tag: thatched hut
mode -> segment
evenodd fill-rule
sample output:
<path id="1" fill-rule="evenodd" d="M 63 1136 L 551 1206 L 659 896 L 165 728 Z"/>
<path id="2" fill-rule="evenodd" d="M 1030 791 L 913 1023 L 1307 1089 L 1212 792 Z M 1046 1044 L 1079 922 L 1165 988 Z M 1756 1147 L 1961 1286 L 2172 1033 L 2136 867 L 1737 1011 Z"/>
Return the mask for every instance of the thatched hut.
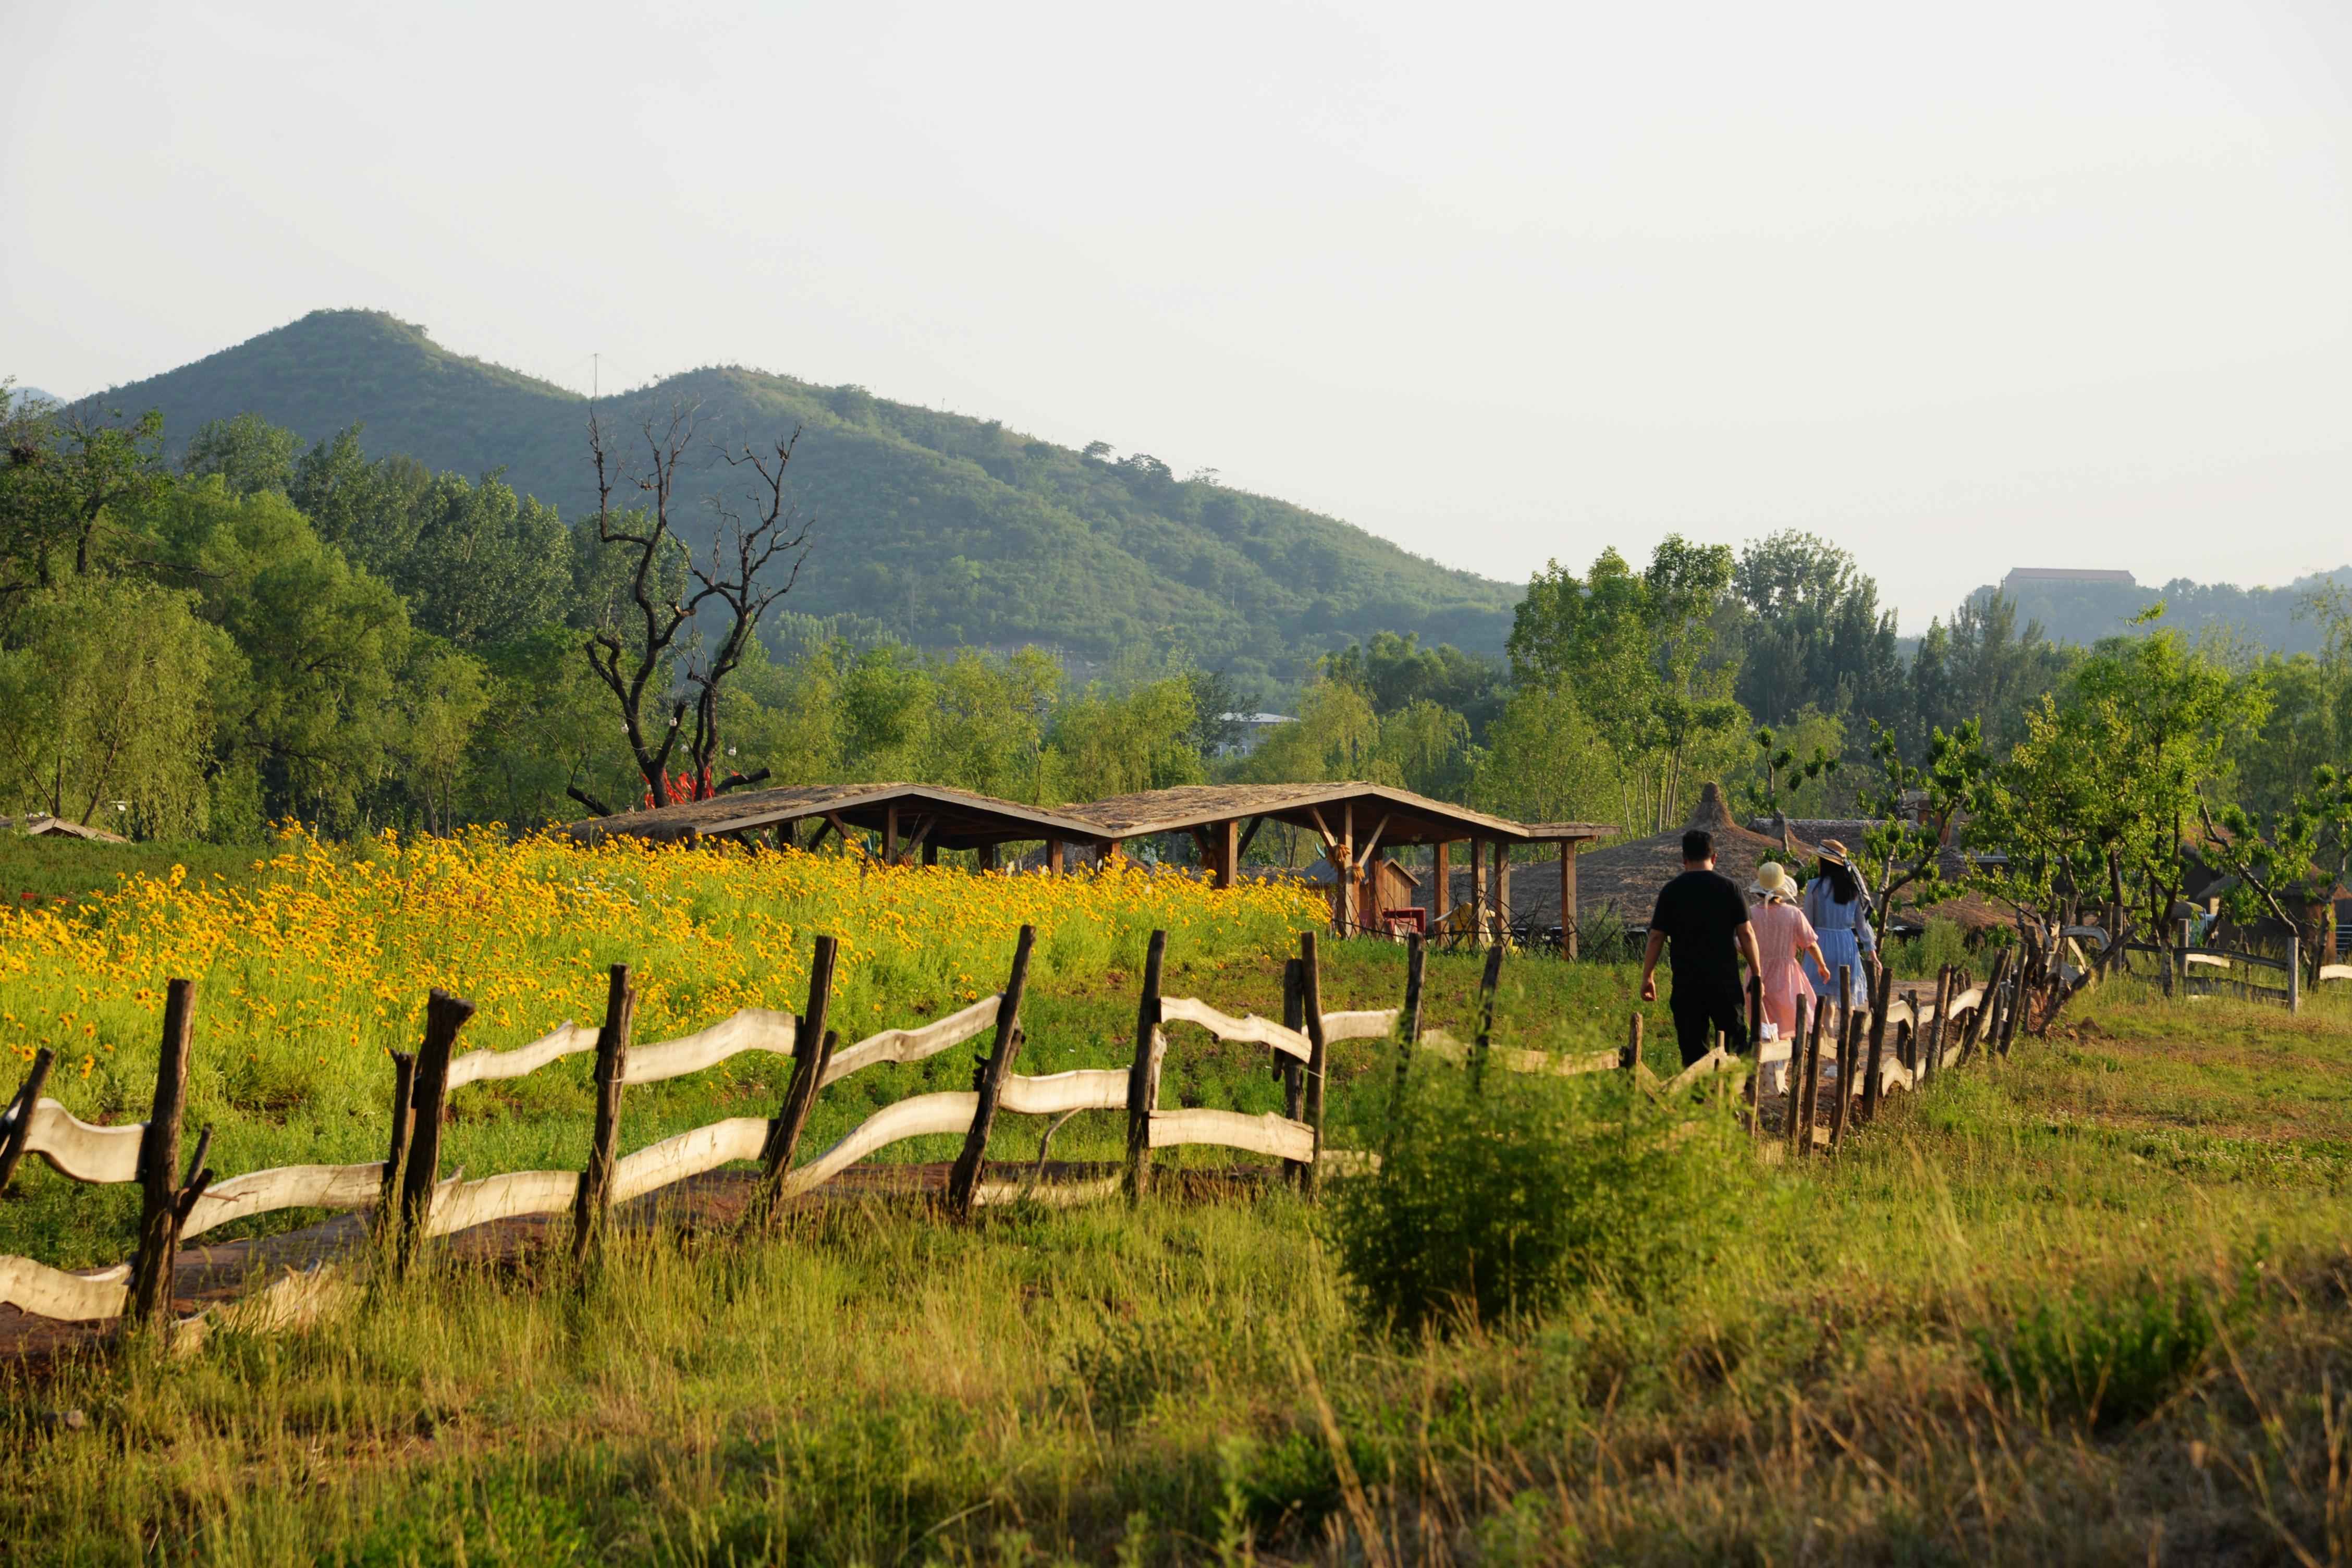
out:
<path id="1" fill-rule="evenodd" d="M 1681 842 L 1684 832 L 1696 827 L 1713 835 L 1717 870 L 1745 887 L 1753 880 L 1766 854 L 1810 856 L 1817 852 L 1812 845 L 1794 840 L 1784 849 L 1780 837 L 1759 834 L 1738 825 L 1728 813 L 1720 786 L 1712 780 L 1704 785 L 1697 804 L 1684 827 L 1586 853 L 1579 858 L 1578 912 L 1580 921 L 1589 921 L 1607 911 L 1630 928 L 1646 927 L 1660 889 L 1682 870 Z"/>

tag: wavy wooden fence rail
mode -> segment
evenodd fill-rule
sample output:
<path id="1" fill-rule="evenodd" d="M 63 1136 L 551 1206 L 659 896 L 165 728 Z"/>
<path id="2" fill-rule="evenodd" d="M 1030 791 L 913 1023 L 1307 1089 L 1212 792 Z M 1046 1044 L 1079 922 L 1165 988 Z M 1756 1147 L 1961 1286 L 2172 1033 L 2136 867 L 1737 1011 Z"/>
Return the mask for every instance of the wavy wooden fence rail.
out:
<path id="1" fill-rule="evenodd" d="M 1489 950 L 1470 1042 L 1421 1024 L 1424 944 L 1412 941 L 1403 1005 L 1389 1009 L 1324 1011 L 1315 935 L 1286 966 L 1283 1021 L 1227 1014 L 1199 999 L 1162 994 L 1166 933 L 1153 932 L 1146 955 L 1130 1065 L 1031 1077 L 1014 1072 L 1034 930 L 1023 928 L 1004 990 L 924 1026 L 888 1029 L 842 1048 L 827 1025 L 836 951 L 833 938 L 816 938 L 805 1011 L 744 1010 L 692 1035 L 638 1047 L 630 1039 L 635 1001 L 628 965 L 612 966 L 604 1021 L 594 1028 L 569 1022 L 513 1050 L 455 1052 L 472 1005 L 436 990 L 418 1050 L 394 1054 L 393 1134 L 383 1162 L 277 1167 L 217 1181 L 205 1163 L 208 1128 L 184 1164 L 177 1152 L 190 1044 L 192 983 L 171 981 L 157 1084 L 149 1119 L 136 1125 L 93 1127 L 40 1094 L 53 1058 L 42 1051 L 0 1122 L 0 1190 L 28 1154 L 78 1183 L 142 1184 L 139 1239 L 131 1262 L 91 1273 L 65 1272 L 28 1258 L 0 1257 L 0 1301 L 58 1321 L 168 1321 L 173 1267 L 179 1244 L 234 1221 L 289 1209 L 372 1212 L 390 1266 L 405 1268 L 425 1241 L 503 1219 L 570 1213 L 572 1247 L 583 1258 L 599 1245 L 612 1207 L 731 1164 L 757 1163 L 752 1224 L 887 1147 L 915 1136 L 964 1134 L 944 1203 L 953 1215 L 1017 1200 L 1066 1205 L 1148 1190 L 1153 1149 L 1223 1146 L 1280 1161 L 1288 1180 L 1311 1194 L 1324 1172 L 1377 1169 L 1377 1154 L 1323 1147 L 1323 1089 L 1328 1047 L 1344 1040 L 1395 1039 L 1399 1080 L 1420 1057 L 1482 1071 L 1559 1075 L 1625 1070 L 1663 1096 L 1745 1074 L 1744 1114 L 1759 1140 L 1774 1120 L 1792 1152 L 1839 1143 L 1849 1120 L 1873 1117 L 1882 1099 L 1983 1053 L 2005 1055 L 2032 994 L 2004 952 L 1983 984 L 1946 968 L 1931 1005 L 1895 997 L 1890 977 L 1860 1006 L 1850 987 L 1801 1016 L 1794 1039 L 1764 1043 L 1752 1063 L 1717 1049 L 1663 1084 L 1642 1064 L 1639 1013 L 1622 1049 L 1567 1056 L 1496 1047 L 1491 1041 L 1503 949 Z M 466 1085 L 516 1079 L 592 1051 L 597 1110 L 583 1168 L 443 1176 L 439 1138 L 448 1095 Z M 702 1071 L 752 1051 L 790 1059 L 792 1074 L 775 1116 L 725 1119 L 621 1154 L 624 1090 Z M 1160 1108 L 1160 1087 L 1172 1030 L 1188 1026 L 1224 1042 L 1265 1047 L 1285 1082 L 1281 1113 Z M 925 1092 L 878 1109 L 812 1160 L 797 1163 L 799 1141 L 822 1090 L 873 1066 L 920 1062 L 988 1034 L 993 1037 L 968 1090 Z M 1043 1180 L 1048 1144 L 1072 1114 L 1125 1110 L 1128 1155 L 1119 1174 L 1072 1183 Z M 191 1343 L 215 1321 L 268 1326 L 307 1317 L 352 1288 L 327 1265 L 176 1326 Z M 998 1114 L 1051 1118 L 1025 1179 L 985 1179 L 983 1158 Z M 1751 1038 L 1761 998 L 1750 986 Z"/>

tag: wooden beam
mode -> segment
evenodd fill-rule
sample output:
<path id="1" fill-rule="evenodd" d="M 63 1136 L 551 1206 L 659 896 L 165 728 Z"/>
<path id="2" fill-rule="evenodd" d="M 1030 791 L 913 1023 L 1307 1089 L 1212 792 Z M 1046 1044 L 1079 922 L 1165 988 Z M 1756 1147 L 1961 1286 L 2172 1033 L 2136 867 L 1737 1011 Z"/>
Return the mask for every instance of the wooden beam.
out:
<path id="1" fill-rule="evenodd" d="M 1580 955 L 1579 935 L 1577 842 L 1564 839 L 1560 845 L 1559 900 L 1560 914 L 1561 951 L 1565 957 L 1574 959 Z"/>
<path id="2" fill-rule="evenodd" d="M 1267 818 L 1262 815 L 1252 819 L 1248 827 L 1240 839 L 1234 857 L 1236 867 L 1246 855 Z"/>

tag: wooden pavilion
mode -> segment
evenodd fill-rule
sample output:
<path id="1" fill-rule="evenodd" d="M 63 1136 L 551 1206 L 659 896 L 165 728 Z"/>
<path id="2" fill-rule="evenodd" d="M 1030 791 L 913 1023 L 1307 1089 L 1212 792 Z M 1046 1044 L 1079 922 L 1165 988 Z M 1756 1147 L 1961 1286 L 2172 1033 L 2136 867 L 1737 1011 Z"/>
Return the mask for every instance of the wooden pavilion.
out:
<path id="1" fill-rule="evenodd" d="M 1508 930 L 1511 847 L 1557 843 L 1563 908 L 1575 908 L 1579 849 L 1615 831 L 1605 825 L 1570 823 L 1525 825 L 1391 787 L 1360 782 L 1315 784 L 1184 786 L 1140 793 L 1064 808 L 1066 814 L 1089 824 L 1113 849 L 1129 838 L 1162 834 L 1188 835 L 1218 887 L 1232 887 L 1252 842 L 1269 820 L 1315 833 L 1332 870 L 1333 928 L 1340 933 L 1386 931 L 1392 921 L 1382 897 L 1411 882 L 1384 874 L 1388 852 L 1403 846 L 1428 846 L 1434 862 L 1429 895 L 1436 907 L 1445 904 L 1452 846 L 1467 844 L 1472 884 L 1466 909 L 1471 931 L 1483 938 Z M 1577 945 L 1574 921 L 1562 925 L 1562 944 L 1572 955 Z M 1454 910 L 1431 906 L 1425 922 L 1433 927 Z"/>
<path id="2" fill-rule="evenodd" d="M 976 850 L 982 868 L 992 868 L 1004 843 L 1045 843 L 1049 868 L 1061 870 L 1067 846 L 1110 847 L 1101 831 L 1066 811 L 1044 810 L 971 793 L 938 786 L 887 783 L 802 786 L 732 793 L 717 797 L 581 821 L 557 830 L 582 842 L 596 843 L 615 836 L 632 836 L 664 843 L 693 843 L 704 838 L 730 838 L 744 843 L 814 849 L 830 835 L 847 844 L 858 831 L 877 837 L 885 864 L 901 864 L 919 855 L 924 864 L 936 864 L 940 850 Z M 801 830 L 814 824 L 804 841 Z"/>

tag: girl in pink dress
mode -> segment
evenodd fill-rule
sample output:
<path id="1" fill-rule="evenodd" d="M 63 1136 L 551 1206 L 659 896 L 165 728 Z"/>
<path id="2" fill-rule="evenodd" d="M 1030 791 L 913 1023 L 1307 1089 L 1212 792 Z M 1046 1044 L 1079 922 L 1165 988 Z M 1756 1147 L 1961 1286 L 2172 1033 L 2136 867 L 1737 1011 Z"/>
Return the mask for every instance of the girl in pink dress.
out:
<path id="1" fill-rule="evenodd" d="M 1798 891 L 1794 879 L 1779 863 L 1763 863 L 1751 890 L 1760 900 L 1750 915 L 1762 959 L 1761 979 L 1765 1011 L 1781 1039 L 1790 1038 L 1795 1027 L 1798 999 L 1816 994 L 1798 958 L 1809 952 L 1817 963 L 1822 959 L 1815 931 L 1794 901 Z"/>

